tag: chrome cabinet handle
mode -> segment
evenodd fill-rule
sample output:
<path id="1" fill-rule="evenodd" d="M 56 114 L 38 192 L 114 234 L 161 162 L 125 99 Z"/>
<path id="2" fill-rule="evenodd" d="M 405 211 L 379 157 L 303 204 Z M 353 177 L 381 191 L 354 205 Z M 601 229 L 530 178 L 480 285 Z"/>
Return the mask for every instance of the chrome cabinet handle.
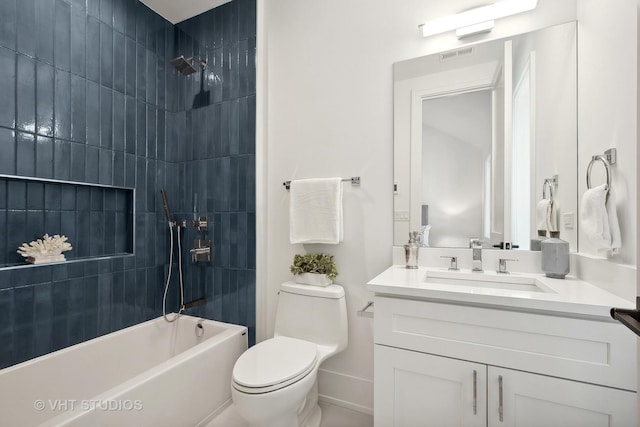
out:
<path id="1" fill-rule="evenodd" d="M 475 369 L 473 372 L 473 414 L 477 416 L 477 372 Z"/>
<path id="2" fill-rule="evenodd" d="M 503 423 L 503 414 L 504 416 L 503 409 L 503 379 L 501 375 L 498 377 L 499 387 L 499 421 Z"/>

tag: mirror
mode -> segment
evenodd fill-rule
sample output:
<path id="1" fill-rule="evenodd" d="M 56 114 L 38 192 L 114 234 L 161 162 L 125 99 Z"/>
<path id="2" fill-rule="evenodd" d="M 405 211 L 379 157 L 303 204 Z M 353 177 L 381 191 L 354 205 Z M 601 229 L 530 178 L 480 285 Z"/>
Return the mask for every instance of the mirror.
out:
<path id="1" fill-rule="evenodd" d="M 445 52 L 394 63 L 394 245 L 406 244 L 409 231 L 423 230 L 425 241 L 432 247 L 468 247 L 469 237 L 480 237 L 487 248 L 513 245 L 512 249 L 529 250 L 538 229 L 559 229 L 561 238 L 568 241 L 573 251 L 577 250 L 577 89 L 576 24 L 571 22 L 504 39 L 489 41 Z M 553 211 L 538 203 L 544 199 L 553 199 Z"/>

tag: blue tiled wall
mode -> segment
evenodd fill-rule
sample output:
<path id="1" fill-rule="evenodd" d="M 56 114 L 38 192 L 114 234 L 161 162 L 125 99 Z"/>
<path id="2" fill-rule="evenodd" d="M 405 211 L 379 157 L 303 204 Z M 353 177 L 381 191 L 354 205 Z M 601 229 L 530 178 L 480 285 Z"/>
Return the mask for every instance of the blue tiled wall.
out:
<path id="1" fill-rule="evenodd" d="M 255 0 L 236 0 L 177 25 L 174 40 L 177 55 L 192 56 L 207 60 L 206 70 L 186 76 L 180 76 L 176 82 L 176 95 L 171 105 L 177 109 L 170 116 L 170 139 L 181 143 L 171 147 L 170 157 L 177 162 L 171 165 L 171 176 L 179 178 L 178 212 L 181 217 L 193 219 L 195 215 L 209 217 L 210 225 L 208 233 L 201 233 L 192 228 L 187 229 L 185 240 L 189 246 L 196 239 L 212 239 L 214 248 L 213 262 L 208 265 L 190 265 L 187 270 L 185 299 L 190 300 L 205 296 L 208 304 L 196 310 L 198 314 L 217 320 L 247 325 L 249 329 L 249 344 L 255 343 L 255 113 L 256 106 L 255 77 L 256 16 Z"/>
<path id="2" fill-rule="evenodd" d="M 255 329 L 255 189 L 254 185 L 255 81 L 255 0 L 236 0 L 175 27 L 136 0 L 0 0 L 0 8 L 0 126 L 0 174 L 76 181 L 135 188 L 135 256 L 114 256 L 103 259 L 78 260 L 60 265 L 0 269 L 0 368 L 140 322 L 160 315 L 168 255 L 168 233 L 159 198 L 159 189 L 166 188 L 176 217 L 193 217 L 193 193 L 198 193 L 198 214 L 209 214 L 213 224 L 205 236 L 215 241 L 214 261 L 207 267 L 188 263 L 187 253 L 196 232 L 190 229 L 183 240 L 188 301 L 206 296 L 208 305 L 192 309 L 193 314 L 249 325 L 252 342 Z M 209 65 L 201 81 L 201 73 L 181 77 L 169 63 L 171 57 L 193 53 L 209 58 Z M 173 281 L 170 308 L 176 309 L 177 285 Z M 28 193 L 7 191 L 6 199 L 28 197 Z M 8 219 L 0 216 L 0 230 L 8 230 Z M 80 234 L 75 245 L 89 245 Z M 201 96 L 200 83 L 209 96 Z"/>

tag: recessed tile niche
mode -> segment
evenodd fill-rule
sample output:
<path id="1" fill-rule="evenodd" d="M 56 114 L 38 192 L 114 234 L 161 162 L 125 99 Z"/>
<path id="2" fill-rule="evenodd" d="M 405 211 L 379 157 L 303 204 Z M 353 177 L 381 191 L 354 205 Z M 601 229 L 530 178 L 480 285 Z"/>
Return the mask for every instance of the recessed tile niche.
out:
<path id="1" fill-rule="evenodd" d="M 6 230 L 6 235 L 0 235 L 0 268 L 26 264 L 24 258 L 16 252 L 20 244 L 41 238 L 45 233 L 52 235 L 66 235 L 73 248 L 64 254 L 68 260 L 83 258 L 132 254 L 134 246 L 133 212 L 134 208 L 134 189 L 130 188 L 73 182 L 0 175 L 0 230 Z"/>

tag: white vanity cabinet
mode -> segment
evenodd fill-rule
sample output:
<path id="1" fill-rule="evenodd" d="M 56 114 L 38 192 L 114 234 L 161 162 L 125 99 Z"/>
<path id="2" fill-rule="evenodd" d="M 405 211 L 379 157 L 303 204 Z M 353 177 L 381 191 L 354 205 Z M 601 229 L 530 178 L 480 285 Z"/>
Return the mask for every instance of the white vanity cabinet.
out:
<path id="1" fill-rule="evenodd" d="M 375 346 L 375 415 L 375 427 L 454 426 L 581 426 L 636 426 L 636 389 L 635 342 L 621 326 L 604 318 L 565 317 L 549 313 L 537 313 L 507 310 L 502 307 L 477 306 L 376 296 L 374 324 Z"/>

